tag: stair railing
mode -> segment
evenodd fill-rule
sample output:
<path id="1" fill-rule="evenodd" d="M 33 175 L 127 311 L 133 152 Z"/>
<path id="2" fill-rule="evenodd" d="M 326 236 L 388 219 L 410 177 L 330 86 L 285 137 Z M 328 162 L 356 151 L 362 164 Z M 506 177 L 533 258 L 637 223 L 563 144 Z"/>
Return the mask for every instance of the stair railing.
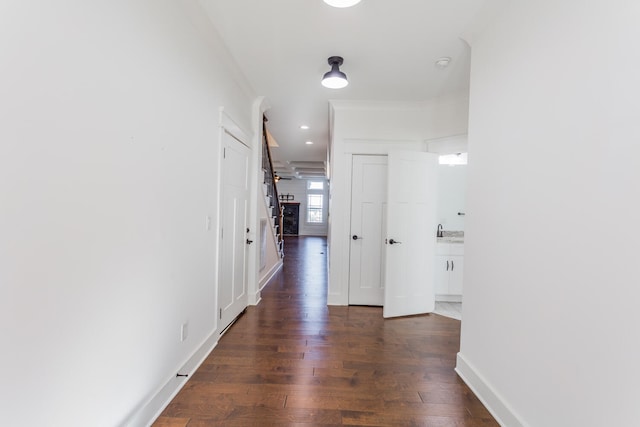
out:
<path id="1" fill-rule="evenodd" d="M 267 187 L 267 196 L 269 196 L 271 201 L 271 212 L 272 218 L 277 218 L 277 226 L 276 233 L 277 241 L 280 253 L 282 256 L 283 238 L 283 232 L 282 228 L 283 224 L 283 217 L 282 208 L 280 204 L 276 183 L 276 178 L 271 155 L 268 143 L 266 124 L 267 118 L 263 115 L 263 144 L 262 167 L 264 171 L 264 183 Z"/>

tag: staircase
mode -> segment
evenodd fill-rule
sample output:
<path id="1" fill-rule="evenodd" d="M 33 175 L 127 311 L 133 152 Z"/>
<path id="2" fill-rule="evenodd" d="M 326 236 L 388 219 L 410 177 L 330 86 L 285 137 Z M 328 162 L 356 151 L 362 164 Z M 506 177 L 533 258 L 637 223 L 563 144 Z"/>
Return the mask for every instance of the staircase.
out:
<path id="1" fill-rule="evenodd" d="M 271 215 L 271 228 L 276 240 L 279 256 L 284 258 L 284 244 L 282 226 L 282 209 L 280 205 L 276 186 L 275 175 L 270 150 L 268 144 L 266 129 L 266 123 L 267 119 L 263 115 L 263 147 L 262 160 L 263 182 L 263 193 L 265 197 L 265 202 Z"/>

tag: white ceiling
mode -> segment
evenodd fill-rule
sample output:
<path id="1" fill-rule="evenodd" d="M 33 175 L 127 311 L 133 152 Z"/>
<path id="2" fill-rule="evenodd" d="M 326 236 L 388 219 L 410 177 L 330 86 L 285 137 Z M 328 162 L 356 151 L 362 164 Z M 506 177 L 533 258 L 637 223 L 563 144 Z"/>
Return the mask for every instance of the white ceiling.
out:
<path id="1" fill-rule="evenodd" d="M 277 171 L 282 175 L 293 174 L 288 162 L 325 162 L 328 136 L 328 100 L 421 101 L 451 93 L 468 90 L 469 76 L 469 47 L 459 38 L 486 0 L 365 0 L 351 8 L 332 8 L 320 0 L 201 0 L 222 38 L 256 93 L 266 97 L 271 108 L 266 112 L 269 130 L 280 147 L 271 148 Z M 330 69 L 326 59 L 334 54 L 345 58 L 341 70 L 347 74 L 350 84 L 344 89 L 335 90 L 324 88 L 320 83 L 322 75 Z M 435 60 L 444 56 L 453 58 L 445 70 L 435 67 Z M 300 130 L 302 123 L 311 126 L 309 130 Z M 319 164 L 301 163 L 307 169 Z M 314 145 L 305 145 L 309 139 Z"/>

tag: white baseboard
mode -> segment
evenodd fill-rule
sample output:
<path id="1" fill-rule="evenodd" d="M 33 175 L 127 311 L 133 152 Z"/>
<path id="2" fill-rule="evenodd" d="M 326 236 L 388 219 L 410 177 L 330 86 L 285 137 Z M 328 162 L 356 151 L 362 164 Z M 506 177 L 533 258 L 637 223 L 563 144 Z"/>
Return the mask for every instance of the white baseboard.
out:
<path id="1" fill-rule="evenodd" d="M 258 305 L 258 304 L 261 300 L 261 291 L 259 288 L 257 291 L 253 293 L 249 293 L 249 297 L 247 302 L 247 306 L 252 305 Z"/>
<path id="2" fill-rule="evenodd" d="M 328 294 L 327 297 L 327 305 L 332 306 L 347 306 L 348 304 L 348 297 L 346 297 L 340 294 Z"/>
<path id="3" fill-rule="evenodd" d="M 283 265 L 283 260 L 281 259 L 275 264 L 274 264 L 267 274 L 266 274 L 260 279 L 258 289 L 259 287 L 259 290 L 257 294 L 259 294 L 263 289 L 282 267 Z M 257 295 L 257 302 L 261 298 Z"/>
<path id="4" fill-rule="evenodd" d="M 183 387 L 216 346 L 218 342 L 219 334 L 217 328 L 191 356 L 176 373 L 184 374 L 188 374 L 188 378 L 174 376 L 145 404 L 128 417 L 123 426 L 131 427 L 150 426 L 159 417 L 162 412 Z"/>
<path id="5" fill-rule="evenodd" d="M 249 298 L 247 306 L 251 305 L 254 306 L 258 305 L 260 303 L 261 299 L 261 291 L 259 290 L 252 294 L 249 294 Z"/>
<path id="6" fill-rule="evenodd" d="M 458 353 L 455 371 L 463 380 L 493 416 L 500 425 L 504 427 L 528 427 L 516 414 L 505 401 L 482 376 L 464 357 L 461 353 Z"/>
<path id="7" fill-rule="evenodd" d="M 458 302 L 458 303 L 462 302 L 462 296 L 460 295 L 439 294 L 438 294 L 435 295 L 435 300 L 438 302 Z"/>

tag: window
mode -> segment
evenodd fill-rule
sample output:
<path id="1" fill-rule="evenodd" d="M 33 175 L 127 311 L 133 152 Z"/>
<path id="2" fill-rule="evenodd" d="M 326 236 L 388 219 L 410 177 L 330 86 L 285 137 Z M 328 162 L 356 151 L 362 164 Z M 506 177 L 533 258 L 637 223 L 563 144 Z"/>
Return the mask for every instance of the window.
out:
<path id="1" fill-rule="evenodd" d="M 313 224 L 323 224 L 323 194 L 307 194 L 307 222 Z"/>
<path id="2" fill-rule="evenodd" d="M 324 180 L 307 180 L 307 191 L 306 222 L 307 224 L 316 225 L 320 225 L 325 223 L 324 204 L 325 182 Z"/>
<path id="3" fill-rule="evenodd" d="M 459 165 L 467 165 L 467 153 L 455 153 L 457 154 L 439 155 L 439 164 L 444 165 L 448 165 L 452 166 Z"/>
<path id="4" fill-rule="evenodd" d="M 324 188 L 324 182 L 320 181 L 308 181 L 307 189 L 310 190 L 317 190 L 322 191 Z"/>

